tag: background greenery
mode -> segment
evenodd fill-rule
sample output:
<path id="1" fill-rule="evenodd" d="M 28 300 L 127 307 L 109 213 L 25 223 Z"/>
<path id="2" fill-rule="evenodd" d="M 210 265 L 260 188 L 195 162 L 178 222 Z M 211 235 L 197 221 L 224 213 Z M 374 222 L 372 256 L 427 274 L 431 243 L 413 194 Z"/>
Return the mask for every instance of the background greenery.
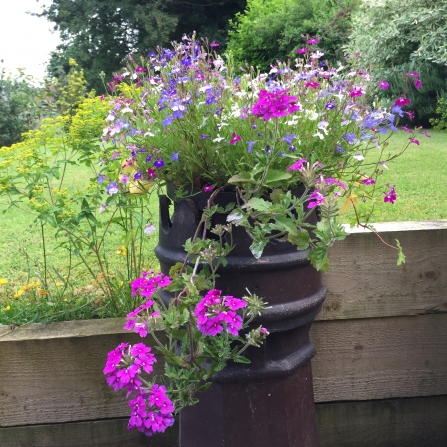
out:
<path id="1" fill-rule="evenodd" d="M 103 71 L 109 80 L 111 75 L 122 67 L 128 55 L 134 53 L 146 55 L 160 45 L 165 47 L 172 40 L 180 40 L 185 33 L 190 34 L 195 31 L 201 36 L 218 41 L 224 48 L 227 36 L 228 21 L 237 12 L 244 9 L 245 0 L 195 0 L 191 3 L 180 0 L 75 0 L 53 0 L 49 6 L 45 7 L 41 15 L 54 23 L 54 28 L 60 31 L 63 44 L 52 55 L 48 69 L 50 76 L 59 76 L 59 67 L 68 72 L 68 58 L 74 58 L 84 70 L 89 88 L 94 88 L 99 94 L 104 92 L 103 84 L 97 74 Z"/>
<path id="2" fill-rule="evenodd" d="M 309 35 L 321 39 L 314 48 L 324 52 L 324 59 L 334 63 L 350 64 L 355 68 L 369 68 L 376 80 L 387 79 L 391 88 L 379 91 L 380 99 L 388 106 L 400 93 L 411 99 L 417 117 L 408 125 L 436 126 L 431 138 L 421 137 L 421 146 L 411 144 L 406 152 L 382 177 L 384 182 L 395 186 L 398 199 L 394 205 L 384 203 L 373 213 L 372 222 L 447 219 L 447 134 L 441 132 L 447 130 L 447 0 L 407 0 L 404 5 L 398 0 L 198 0 L 193 3 L 177 0 L 53 0 L 41 12 L 61 32 L 63 43 L 52 55 L 48 67 L 49 76 L 40 87 L 22 71 L 12 75 L 0 68 L 0 149 L 22 140 L 22 133 L 39 127 L 43 118 L 61 115 L 65 121 L 67 136 L 72 131 L 80 143 L 77 149 L 93 155 L 91 143 L 101 139 L 100 125 L 90 126 L 86 117 L 75 119 L 76 129 L 71 123 L 86 98 L 104 92 L 104 84 L 98 74 L 103 71 L 105 83 L 124 65 L 129 54 L 146 54 L 154 48 L 195 30 L 199 36 L 220 43 L 217 51 L 231 50 L 240 66 L 248 64 L 268 72 L 277 59 L 295 58 L 297 49 L 303 46 Z M 0 212 L 2 216 L 0 279 L 0 324 L 112 316 L 125 313 L 124 308 L 118 313 L 101 289 L 101 274 L 95 278 L 82 267 L 76 252 L 61 248 L 61 236 L 49 224 L 45 224 L 47 271 L 52 294 L 42 293 L 40 282 L 44 271 L 41 220 L 31 213 L 9 205 L 7 197 L 0 197 Z M 116 288 L 120 289 L 129 260 L 126 249 L 128 242 L 117 224 L 109 229 L 104 244 L 104 259 Z M 97 171 L 78 157 L 69 164 L 65 179 L 68 195 L 86 187 Z M 153 253 L 157 234 L 145 238 L 141 255 L 146 269 L 158 268 Z M 390 150 L 398 150 L 410 135 L 400 131 L 391 139 Z M 158 218 L 157 201 L 154 193 L 146 212 L 156 227 Z M 417 71 L 424 87 L 417 90 L 404 74 Z M 91 205 L 99 226 L 107 223 L 108 213 L 101 214 Z M 351 210 L 344 215 L 344 222 L 352 222 L 355 216 Z"/>
<path id="3" fill-rule="evenodd" d="M 243 66 L 247 63 L 264 71 L 270 71 L 270 65 L 275 65 L 277 60 L 283 61 L 296 56 L 296 50 L 306 42 L 306 36 L 316 36 L 321 40 L 318 46 L 325 54 L 324 58 L 332 63 L 343 58 L 342 46 L 347 43 L 351 22 L 350 18 L 356 4 L 355 0 L 310 0 L 306 1 L 286 0 L 248 0 L 244 12 L 237 13 L 231 24 L 229 35 L 228 49 L 233 52 L 236 64 Z"/>

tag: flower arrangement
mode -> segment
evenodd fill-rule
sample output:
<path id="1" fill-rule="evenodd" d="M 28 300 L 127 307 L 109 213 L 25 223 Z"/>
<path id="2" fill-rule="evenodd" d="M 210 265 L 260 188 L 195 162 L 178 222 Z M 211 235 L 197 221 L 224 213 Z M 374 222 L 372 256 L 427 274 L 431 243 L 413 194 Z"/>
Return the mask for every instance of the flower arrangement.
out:
<path id="1" fill-rule="evenodd" d="M 402 94 L 390 110 L 377 104 L 374 95 L 378 88 L 388 88 L 385 80 L 375 81 L 368 72 L 339 66 L 334 69 L 322 61 L 323 53 L 311 50 L 319 39 L 309 38 L 306 46 L 298 50 L 296 60 L 276 64 L 268 74 L 258 73 L 251 67 L 240 67 L 237 74 L 230 53 L 224 59 L 213 52 L 213 46 L 185 36 L 181 43 L 173 43 L 172 49 L 161 49 L 138 62 L 130 57 L 127 67 L 107 85 L 113 94 L 109 99 L 110 108 L 103 139 L 115 146 L 114 154 L 104 162 L 99 181 L 105 185 L 109 195 L 131 193 L 136 184 L 145 191 L 155 184 L 159 187 L 174 183 L 177 198 L 205 191 L 208 202 L 194 237 L 185 242 L 185 261 L 172 268 L 169 276 L 146 271 L 132 283 L 133 294 L 147 299 L 128 318 L 125 328 L 145 336 L 150 333 L 166 361 L 164 376 L 143 379 L 143 371 L 150 374 L 156 360 L 148 346 L 123 344 L 110 353 L 105 370 L 108 384 L 116 390 L 125 388 L 136 397 L 129 401 L 132 411 L 129 428 L 135 427 L 149 435 L 162 431 L 173 422 L 173 413 L 197 401 L 196 393 L 207 388 L 213 374 L 223 368 L 228 360 L 249 362 L 242 354 L 250 345 L 259 346 L 268 334 L 268 329 L 249 325 L 266 305 L 254 293 L 240 298 L 225 296 L 215 288 L 216 271 L 232 248 L 231 233 L 234 226 L 243 227 L 252 239 L 250 250 L 257 259 L 272 238 L 308 251 L 308 259 L 317 270 L 328 270 L 327 250 L 333 243 L 347 236 L 337 217 L 342 209 L 353 206 L 358 224 L 368 227 L 368 216 L 360 211 L 357 203 L 365 201 L 394 203 L 398 196 L 393 185 L 380 185 L 380 177 L 388 162 L 401 154 L 409 144 L 420 144 L 416 137 L 420 129 L 413 131 L 406 145 L 396 153 L 386 151 L 388 138 L 396 131 L 399 118 L 412 112 L 403 110 L 410 102 Z M 220 191 L 234 191 L 234 202 L 224 208 L 213 202 Z M 212 226 L 212 216 L 217 213 L 227 213 L 226 224 Z M 161 297 L 163 289 L 175 294 L 168 304 Z M 167 339 L 159 340 L 156 329 L 164 330 Z M 398 263 L 405 260 L 397 241 Z M 310 220 L 317 213 L 318 222 Z"/>

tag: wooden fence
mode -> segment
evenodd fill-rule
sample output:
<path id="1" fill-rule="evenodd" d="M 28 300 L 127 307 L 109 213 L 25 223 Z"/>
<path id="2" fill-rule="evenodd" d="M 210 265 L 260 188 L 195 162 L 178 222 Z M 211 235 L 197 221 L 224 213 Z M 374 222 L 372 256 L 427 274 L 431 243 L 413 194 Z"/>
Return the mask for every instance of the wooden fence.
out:
<path id="1" fill-rule="evenodd" d="M 447 447 L 447 221 L 377 224 L 376 228 L 384 239 L 392 244 L 398 238 L 407 257 L 407 264 L 397 267 L 393 250 L 383 246 L 374 234 L 356 230 L 345 240 L 332 248 L 330 254 L 332 270 L 324 276 L 329 292 L 324 307 L 311 331 L 311 337 L 317 348 L 317 355 L 312 361 L 318 428 L 321 447 Z M 135 431 L 128 432 L 126 428 L 129 411 L 122 393 L 115 393 L 106 386 L 102 372 L 107 352 L 123 341 L 136 342 L 140 337 L 122 330 L 123 319 L 55 323 L 48 325 L 35 324 L 17 328 L 0 328 L 0 447 L 142 447 L 177 447 L 177 430 L 175 426 L 162 435 L 146 438 Z"/>

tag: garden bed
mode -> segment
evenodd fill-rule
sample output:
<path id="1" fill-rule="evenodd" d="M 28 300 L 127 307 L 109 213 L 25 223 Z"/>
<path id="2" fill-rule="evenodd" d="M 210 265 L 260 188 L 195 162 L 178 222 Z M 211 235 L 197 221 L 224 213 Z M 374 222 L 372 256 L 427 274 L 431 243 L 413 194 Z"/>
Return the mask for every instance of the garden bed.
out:
<path id="1" fill-rule="evenodd" d="M 402 447 L 426 445 L 443 447 L 447 443 L 447 283 L 447 221 L 376 224 L 385 241 L 401 240 L 408 263 L 397 268 L 394 253 L 382 246 L 374 234 L 357 231 L 344 241 L 332 247 L 330 254 L 332 270 L 324 276 L 329 292 L 322 310 L 311 330 L 311 338 L 317 348 L 317 355 L 312 361 L 319 438 L 321 447 Z M 164 434 L 149 439 L 135 431 L 129 433 L 126 428 L 129 411 L 123 393 L 115 393 L 107 387 L 102 373 L 107 353 L 122 341 L 136 342 L 140 337 L 122 330 L 124 319 L 112 319 L 27 325 L 22 327 L 4 327 L 0 329 L 0 445 L 10 447 L 139 446 L 174 447 L 177 443 L 177 430 L 174 426 Z"/>

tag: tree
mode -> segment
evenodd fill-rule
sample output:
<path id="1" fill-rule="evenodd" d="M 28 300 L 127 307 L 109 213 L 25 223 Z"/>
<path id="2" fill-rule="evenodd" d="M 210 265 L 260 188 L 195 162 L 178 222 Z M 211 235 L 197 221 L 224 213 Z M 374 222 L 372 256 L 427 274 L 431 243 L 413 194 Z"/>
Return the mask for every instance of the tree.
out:
<path id="1" fill-rule="evenodd" d="M 347 54 L 360 53 L 360 60 L 353 59 L 353 63 L 364 67 L 370 65 L 378 77 L 383 77 L 391 80 L 391 87 L 387 94 L 391 97 L 403 92 L 405 88 L 405 73 L 417 71 L 424 86 L 420 91 L 412 87 L 407 93 L 417 114 L 416 119 L 419 124 L 427 125 L 429 118 L 435 114 L 437 98 L 447 92 L 447 0 L 406 0 L 404 7 L 399 0 L 362 0 L 361 6 L 353 16 L 352 30 L 349 42 L 345 47 Z"/>
<path id="2" fill-rule="evenodd" d="M 43 90 L 32 85 L 32 77 L 26 75 L 22 69 L 19 69 L 16 77 L 6 73 L 5 68 L 0 68 L 0 147 L 8 146 L 21 140 L 21 134 L 33 128 L 39 121 L 42 110 L 39 97 Z"/>
<path id="3" fill-rule="evenodd" d="M 101 93 L 104 89 L 98 75 L 102 70 L 108 78 L 123 65 L 126 57 L 132 53 L 145 54 L 160 45 L 166 45 L 172 40 L 179 40 L 184 33 L 190 34 L 195 30 L 199 36 L 205 36 L 212 40 L 225 44 L 229 18 L 245 7 L 245 0 L 196 0 L 189 2 L 177 0 L 53 0 L 50 6 L 45 8 L 39 16 L 43 16 L 54 23 L 55 29 L 60 31 L 63 43 L 52 55 L 48 70 L 50 75 L 57 76 L 59 67 L 63 67 L 67 73 L 68 67 L 68 58 L 74 58 L 84 70 L 89 87 Z"/>
<path id="4" fill-rule="evenodd" d="M 274 64 L 276 60 L 284 60 L 290 57 L 296 57 L 296 50 L 305 43 L 304 35 L 317 36 L 321 39 L 319 46 L 324 52 L 326 58 L 332 61 L 342 57 L 341 45 L 346 43 L 350 28 L 350 19 L 351 13 L 356 4 L 355 0 L 310 0 L 306 1 L 288 0 L 248 0 L 246 10 L 242 13 L 238 13 L 231 23 L 230 37 L 228 48 L 233 52 L 236 62 L 243 65 L 245 62 L 268 71 L 270 64 Z"/>

